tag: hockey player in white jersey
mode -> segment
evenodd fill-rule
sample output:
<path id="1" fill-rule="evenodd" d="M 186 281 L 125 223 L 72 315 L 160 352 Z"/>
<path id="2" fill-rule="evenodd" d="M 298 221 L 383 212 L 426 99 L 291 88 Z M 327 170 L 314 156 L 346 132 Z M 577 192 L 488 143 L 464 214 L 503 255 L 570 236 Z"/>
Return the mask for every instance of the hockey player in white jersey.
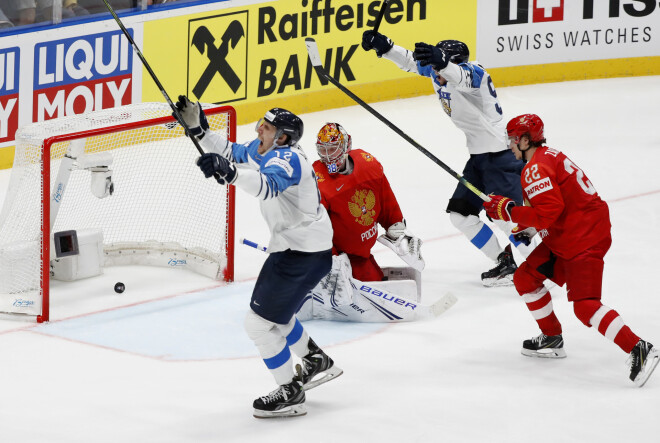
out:
<path id="1" fill-rule="evenodd" d="M 248 313 L 245 320 L 245 328 L 279 387 L 267 395 L 256 399 L 253 404 L 255 417 L 264 418 L 300 415 L 306 414 L 304 391 L 341 375 L 342 371 L 313 341 L 295 316 L 295 312 L 305 296 L 332 268 L 332 228 L 326 210 L 320 203 L 320 197 L 312 167 L 298 144 L 303 132 L 303 122 L 299 117 L 282 108 L 271 108 L 257 125 L 258 138 L 244 144 L 232 143 L 219 134 L 211 132 L 200 104 L 192 104 L 185 96 L 180 96 L 176 105 L 192 133 L 207 152 L 198 159 L 197 163 L 207 178 L 214 177 L 221 184 L 232 184 L 259 199 L 262 214 L 270 229 L 269 256 L 262 267 L 253 292 Z M 301 372 L 294 374 L 291 351 L 302 359 Z M 241 164 L 246 167 L 238 168 L 234 164 Z"/>
<path id="2" fill-rule="evenodd" d="M 401 70 L 429 77 L 443 109 L 455 125 L 464 132 L 470 157 L 463 171 L 464 178 L 487 194 L 504 195 L 518 202 L 522 202 L 520 179 L 523 163 L 515 158 L 507 146 L 505 124 L 501 107 L 491 78 L 481 65 L 469 62 L 469 49 L 462 41 L 444 40 L 435 45 L 417 43 L 414 52 L 393 44 L 389 38 L 371 29 L 363 33 L 362 47 L 366 50 L 375 50 L 377 55 L 394 62 Z M 464 234 L 471 243 L 496 263 L 496 267 L 480 275 L 485 286 L 511 285 L 516 266 L 510 246 L 502 247 L 490 227 L 479 218 L 482 202 L 480 198 L 459 183 L 447 207 L 452 224 Z M 515 224 L 493 221 L 526 258 L 531 248 L 513 236 L 511 232 Z"/>

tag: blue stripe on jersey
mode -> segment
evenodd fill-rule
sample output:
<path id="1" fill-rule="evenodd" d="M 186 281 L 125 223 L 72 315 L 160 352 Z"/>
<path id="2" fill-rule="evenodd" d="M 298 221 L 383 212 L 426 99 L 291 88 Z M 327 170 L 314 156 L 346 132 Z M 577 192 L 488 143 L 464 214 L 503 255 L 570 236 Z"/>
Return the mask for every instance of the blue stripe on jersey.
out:
<path id="1" fill-rule="evenodd" d="M 237 164 L 238 163 L 247 163 L 250 157 L 257 163 L 260 163 L 261 157 L 258 153 L 258 149 L 260 142 L 258 138 L 252 141 L 244 144 L 232 143 L 232 154 Z"/>
<path id="2" fill-rule="evenodd" d="M 480 88 L 483 79 L 486 72 L 480 67 L 476 65 L 465 63 L 458 66 L 465 71 L 468 77 L 471 81 L 471 86 L 474 88 Z"/>
<path id="3" fill-rule="evenodd" d="M 299 320 L 296 318 L 294 326 L 290 333 L 286 336 L 287 346 L 291 346 L 299 341 L 304 331 L 302 326 Z"/>
<path id="4" fill-rule="evenodd" d="M 419 74 L 426 77 L 434 78 L 435 74 L 431 65 L 423 66 L 421 66 L 420 62 L 417 62 L 417 69 Z"/>
<path id="5" fill-rule="evenodd" d="M 267 359 L 263 359 L 268 369 L 276 369 L 282 366 L 288 362 L 291 356 L 291 353 L 288 346 L 285 346 L 281 352 L 276 355 L 272 357 Z"/>
<path id="6" fill-rule="evenodd" d="M 262 189 L 261 194 L 265 194 L 263 200 L 276 197 L 290 186 L 298 185 L 301 180 L 301 164 L 298 155 L 292 151 L 289 147 L 284 147 L 275 149 L 264 156 L 260 161 L 260 172 L 262 175 L 262 181 L 266 185 L 267 190 Z"/>
<path id="7" fill-rule="evenodd" d="M 493 231 L 488 225 L 484 224 L 481 230 L 471 240 L 474 246 L 480 249 L 488 242 L 493 235 Z"/>

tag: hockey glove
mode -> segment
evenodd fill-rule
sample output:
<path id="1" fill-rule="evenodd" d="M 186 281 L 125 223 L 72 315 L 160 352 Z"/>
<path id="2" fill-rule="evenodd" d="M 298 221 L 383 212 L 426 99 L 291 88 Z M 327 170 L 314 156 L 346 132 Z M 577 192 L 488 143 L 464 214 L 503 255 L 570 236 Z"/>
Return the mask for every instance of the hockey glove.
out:
<path id="1" fill-rule="evenodd" d="M 384 35 L 372 30 L 368 30 L 363 33 L 362 42 L 362 48 L 366 51 L 373 49 L 375 50 L 378 57 L 382 57 L 382 55 L 390 51 L 393 46 L 393 41 Z"/>
<path id="2" fill-rule="evenodd" d="M 525 228 L 521 226 L 515 226 L 511 232 L 515 241 L 521 242 L 527 246 L 529 246 L 533 237 L 537 234 L 537 230 L 533 227 Z"/>
<path id="3" fill-rule="evenodd" d="M 205 136 L 205 131 L 209 129 L 209 125 L 206 117 L 199 102 L 195 103 L 190 102 L 186 96 L 180 94 L 176 107 L 181 117 L 190 130 L 190 134 L 194 136 L 200 141 Z M 176 115 L 173 112 L 173 115 L 176 119 Z"/>
<path id="4" fill-rule="evenodd" d="M 379 237 L 378 241 L 391 249 L 405 262 L 410 266 L 418 271 L 422 271 L 425 266 L 425 262 L 421 254 L 421 250 L 422 240 L 412 235 L 406 228 L 405 221 L 395 223 L 387 229 L 386 234 Z"/>
<path id="5" fill-rule="evenodd" d="M 215 153 L 205 153 L 197 160 L 197 164 L 204 174 L 207 179 L 215 175 L 217 182 L 222 185 L 231 184 L 235 181 L 237 174 L 236 167 L 224 157 Z"/>
<path id="6" fill-rule="evenodd" d="M 449 58 L 443 50 L 436 46 L 420 42 L 415 44 L 415 50 L 413 54 L 413 58 L 420 63 L 421 66 L 433 65 L 431 66 L 438 71 L 447 67 L 449 62 Z"/>
<path id="7" fill-rule="evenodd" d="M 497 195 L 489 195 L 490 201 L 482 203 L 485 209 L 487 214 L 491 219 L 496 220 L 511 221 L 511 209 L 516 206 L 515 202 L 509 198 Z"/>

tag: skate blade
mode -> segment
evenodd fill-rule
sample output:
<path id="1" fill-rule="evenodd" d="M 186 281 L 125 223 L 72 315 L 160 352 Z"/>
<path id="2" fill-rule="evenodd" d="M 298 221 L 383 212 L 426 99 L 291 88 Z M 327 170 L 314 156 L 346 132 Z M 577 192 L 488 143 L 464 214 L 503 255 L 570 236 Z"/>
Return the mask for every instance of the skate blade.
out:
<path id="1" fill-rule="evenodd" d="M 483 286 L 488 287 L 497 287 L 512 286 L 514 285 L 513 280 L 513 274 L 508 275 L 502 278 L 487 278 L 482 280 Z"/>
<path id="2" fill-rule="evenodd" d="M 254 408 L 253 417 L 263 419 L 274 418 L 285 418 L 298 416 L 302 416 L 307 414 L 307 412 L 304 404 L 290 406 L 276 411 L 266 411 L 255 409 Z"/>
<path id="3" fill-rule="evenodd" d="M 332 366 L 332 367 L 321 373 L 316 376 L 319 378 L 313 379 L 302 386 L 303 391 L 307 391 L 338 377 L 343 374 L 343 370 L 336 366 Z M 302 370 L 301 366 L 298 363 L 296 366 L 296 372 L 301 379 Z M 321 377 L 317 376 L 321 375 Z"/>
<path id="4" fill-rule="evenodd" d="M 529 357 L 554 359 L 565 358 L 567 356 L 563 348 L 553 348 L 543 349 L 536 351 L 523 348 L 521 350 L 521 354 Z"/>
<path id="5" fill-rule="evenodd" d="M 458 299 L 451 293 L 447 293 L 439 300 L 433 304 L 430 308 L 433 317 L 437 317 L 445 312 L 449 309 L 456 303 Z"/>
<path id="6" fill-rule="evenodd" d="M 635 379 L 634 382 L 636 386 L 641 387 L 645 384 L 653 372 L 660 361 L 660 352 L 654 346 L 651 350 L 647 356 L 647 360 L 643 370 L 641 371 Z"/>

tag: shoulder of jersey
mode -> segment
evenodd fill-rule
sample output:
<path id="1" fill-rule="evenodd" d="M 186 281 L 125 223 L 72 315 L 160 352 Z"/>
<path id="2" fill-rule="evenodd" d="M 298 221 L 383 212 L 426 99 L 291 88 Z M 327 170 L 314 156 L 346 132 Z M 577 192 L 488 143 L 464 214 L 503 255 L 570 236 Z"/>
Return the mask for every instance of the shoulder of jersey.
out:
<path id="1" fill-rule="evenodd" d="M 378 160 L 371 154 L 363 150 L 359 149 L 354 149 L 350 151 L 351 156 L 355 162 L 373 163 L 380 164 Z"/>

